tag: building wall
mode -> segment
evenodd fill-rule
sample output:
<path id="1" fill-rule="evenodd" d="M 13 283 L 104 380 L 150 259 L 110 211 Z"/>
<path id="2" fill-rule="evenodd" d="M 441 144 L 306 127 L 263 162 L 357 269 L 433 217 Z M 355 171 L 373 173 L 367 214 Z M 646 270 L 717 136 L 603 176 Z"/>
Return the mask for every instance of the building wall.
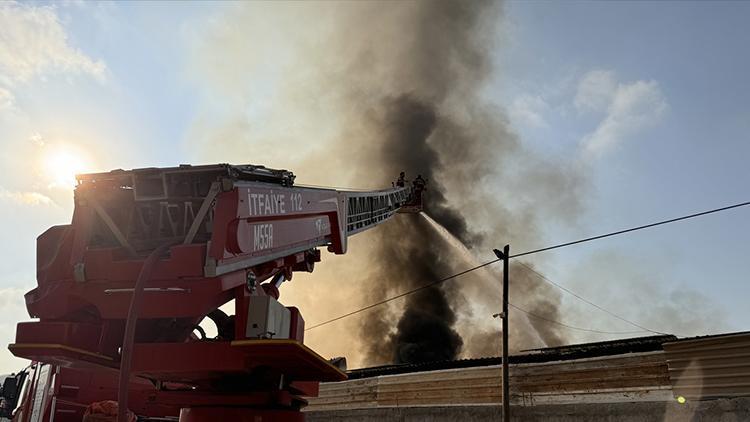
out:
<path id="1" fill-rule="evenodd" d="M 525 406 L 511 406 L 511 421 L 536 422 L 700 422 L 739 422 L 750 421 L 750 398 L 736 398 L 682 403 L 671 402 L 602 403 Z M 364 409 L 318 411 L 306 412 L 306 422 L 402 422 L 453 422 L 502 421 L 500 405 L 480 405 L 476 406 L 387 407 Z"/>
<path id="2" fill-rule="evenodd" d="M 736 333 L 725 335 L 683 340 L 663 344 L 665 355 L 669 370 L 669 375 L 675 394 L 689 399 L 727 397 L 750 396 L 750 333 Z"/>
<path id="3" fill-rule="evenodd" d="M 650 401 L 669 401 L 673 399 L 663 352 L 659 351 L 562 361 L 510 365 L 511 404 L 527 406 L 551 404 Z M 488 405 L 502 402 L 502 375 L 500 365 L 451 369 L 391 375 L 321 384 L 319 397 L 310 399 L 309 411 L 384 407 L 463 405 Z"/>

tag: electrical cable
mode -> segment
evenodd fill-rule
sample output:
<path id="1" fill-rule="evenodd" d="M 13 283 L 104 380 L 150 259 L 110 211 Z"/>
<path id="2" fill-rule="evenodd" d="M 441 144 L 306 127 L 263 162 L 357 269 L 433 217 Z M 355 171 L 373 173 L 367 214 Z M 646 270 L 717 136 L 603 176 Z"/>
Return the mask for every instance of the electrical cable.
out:
<path id="1" fill-rule="evenodd" d="M 551 246 L 512 255 L 508 258 L 514 258 L 538 253 L 587 242 L 645 229 L 693 218 L 719 212 L 741 207 L 750 205 L 750 201 L 741 203 L 701 212 L 648 224 L 626 229 L 586 238 Z"/>
<path id="2" fill-rule="evenodd" d="M 750 201 L 740 203 L 687 215 L 679 217 L 616 231 L 572 241 L 528 251 L 508 256 L 507 259 L 515 258 L 534 254 L 592 241 L 623 234 L 672 223 L 719 212 L 750 205 Z M 314 325 L 305 329 L 305 331 L 311 330 L 334 322 L 376 307 L 400 298 L 428 288 L 500 261 L 502 258 L 497 258 L 444 278 L 440 279 L 419 287 L 369 305 L 351 312 Z"/>
<path id="3" fill-rule="evenodd" d="M 565 327 L 570 329 L 588 332 L 604 334 L 629 334 L 644 333 L 649 332 L 648 330 L 628 331 L 618 331 L 620 332 L 598 330 L 594 329 L 590 329 L 574 326 L 544 317 L 533 313 L 519 307 L 510 302 L 507 302 L 510 306 L 528 315 L 538 319 L 544 321 Z"/>
<path id="4" fill-rule="evenodd" d="M 633 326 L 642 330 L 641 332 L 650 332 L 654 334 L 666 335 L 667 334 L 659 331 L 653 330 L 638 324 L 614 313 L 584 298 L 572 291 L 554 282 L 528 265 L 518 260 L 518 263 L 526 268 L 547 282 L 570 294 L 580 300 L 612 316 Z"/>
<path id="5" fill-rule="evenodd" d="M 318 327 L 325 325 L 381 305 L 397 299 L 420 291 L 460 276 L 499 261 L 499 258 L 463 271 L 442 279 L 437 280 L 414 289 L 410 290 L 359 309 L 323 322 L 306 328 L 305 331 L 311 330 Z"/>

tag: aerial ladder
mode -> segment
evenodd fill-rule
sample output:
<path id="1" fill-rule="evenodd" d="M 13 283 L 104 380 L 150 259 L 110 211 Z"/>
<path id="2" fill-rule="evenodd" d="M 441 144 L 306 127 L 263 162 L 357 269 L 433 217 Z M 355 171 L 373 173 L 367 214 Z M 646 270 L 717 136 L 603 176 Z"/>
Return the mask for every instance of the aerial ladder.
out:
<path id="1" fill-rule="evenodd" d="M 37 287 L 24 295 L 31 322 L 19 322 L 11 353 L 34 362 L 21 378 L 27 378 L 22 396 L 20 383 L 8 382 L 3 396 L 20 402 L 13 419 L 20 422 L 81 421 L 86 406 L 100 400 L 117 400 L 142 417 L 178 417 L 181 422 L 224 420 L 251 421 L 302 421 L 306 397 L 316 396 L 319 382 L 345 380 L 346 374 L 337 361 L 326 360 L 303 344 L 305 321 L 297 308 L 279 304 L 279 287 L 297 272 L 312 272 L 323 247 L 334 254 L 345 254 L 349 237 L 385 222 L 397 212 L 419 213 L 422 208 L 422 192 L 405 185 L 374 191 L 343 190 L 295 185 L 294 173 L 259 166 L 223 164 L 123 170 L 77 176 L 72 224 L 53 226 L 37 238 Z M 199 324 L 207 317 L 216 324 L 218 336 L 208 339 Z M 218 309 L 233 300 L 233 316 Z"/>

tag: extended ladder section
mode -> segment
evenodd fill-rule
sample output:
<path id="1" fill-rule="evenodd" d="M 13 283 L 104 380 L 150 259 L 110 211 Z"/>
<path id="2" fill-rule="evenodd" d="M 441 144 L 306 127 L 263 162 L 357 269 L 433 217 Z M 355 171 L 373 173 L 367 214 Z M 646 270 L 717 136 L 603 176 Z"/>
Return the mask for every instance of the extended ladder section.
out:
<path id="1" fill-rule="evenodd" d="M 368 229 L 385 221 L 404 206 L 409 203 L 411 192 L 410 188 L 401 187 L 381 191 L 371 192 L 338 191 L 347 197 L 347 235 L 352 235 Z"/>
<path id="2" fill-rule="evenodd" d="M 214 276 L 260 264 L 321 246 L 328 246 L 330 251 L 339 254 L 346 253 L 347 237 L 381 224 L 403 208 L 418 213 L 410 186 L 373 191 L 352 191 L 293 185 L 295 177 L 290 171 L 269 169 L 262 166 L 220 164 L 204 166 L 183 166 L 172 168 L 152 168 L 81 175 L 76 190 L 76 209 L 72 225 L 79 227 L 77 244 L 87 249 L 121 247 L 132 256 L 143 255 L 165 243 L 206 244 L 205 276 Z M 85 278 L 83 271 L 79 271 L 78 278 Z"/>

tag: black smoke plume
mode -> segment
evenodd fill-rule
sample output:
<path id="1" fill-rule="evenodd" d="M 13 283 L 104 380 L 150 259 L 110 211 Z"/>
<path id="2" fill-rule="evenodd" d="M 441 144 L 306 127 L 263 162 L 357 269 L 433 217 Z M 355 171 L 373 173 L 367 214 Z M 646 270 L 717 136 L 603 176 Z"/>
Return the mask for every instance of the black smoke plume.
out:
<path id="1" fill-rule="evenodd" d="M 210 155 L 220 145 L 235 156 L 264 157 L 263 164 L 293 169 L 301 179 L 319 184 L 380 188 L 387 186 L 404 170 L 410 180 L 420 174 L 428 180 L 425 212 L 472 251 L 489 251 L 508 242 L 519 248 L 538 243 L 538 221 L 551 216 L 539 210 L 540 201 L 557 219 L 576 214 L 578 175 L 527 151 L 510 129 L 504 110 L 487 102 L 485 97 L 503 22 L 501 2 L 441 0 L 398 2 L 287 3 L 275 6 L 239 5 L 213 32 L 196 64 L 216 79 L 211 86 L 219 91 L 223 107 L 241 111 L 215 122 L 198 122 L 191 136 L 207 140 L 205 151 Z M 461 356 L 496 354 L 499 324 L 490 317 L 499 307 L 498 273 L 478 272 L 415 294 L 352 319 L 315 330 L 315 347 L 346 346 L 358 345 L 360 365 L 451 359 Z M 308 321 L 324 320 L 352 307 L 367 305 L 467 268 L 466 254 L 452 245 L 421 215 L 397 215 L 393 220 L 353 238 L 345 258 L 326 257 L 308 284 L 296 282 L 293 292 L 283 294 L 303 310 Z M 514 302 L 547 319 L 559 319 L 559 296 L 522 268 L 513 268 L 511 292 Z M 559 343 L 563 337 L 554 327 L 518 315 L 511 322 L 513 349 Z M 263 72 L 282 76 L 275 92 L 254 102 L 263 89 L 246 84 L 246 79 Z M 246 111 L 272 105 L 270 116 L 260 121 L 247 118 Z M 289 66 L 267 69 L 281 51 L 294 58 Z"/>
<path id="2" fill-rule="evenodd" d="M 435 178 L 440 159 L 438 153 L 428 142 L 437 127 L 439 117 L 434 107 L 406 94 L 396 98 L 383 100 L 382 120 L 378 122 L 382 135 L 380 154 L 381 165 L 393 170 L 388 174 L 397 174 L 396 169 L 408 171 L 411 178 L 420 175 L 429 181 L 429 204 L 426 211 L 451 232 L 467 243 L 474 237 L 468 231 L 463 216 L 448 205 L 443 186 Z M 457 318 L 445 290 L 436 286 L 421 291 L 406 298 L 403 312 L 396 325 L 396 332 L 388 335 L 393 327 L 381 324 L 371 325 L 367 322 L 364 327 L 366 335 L 374 339 L 380 339 L 371 350 L 371 357 L 376 361 L 403 363 L 456 359 L 464 342 L 454 328 Z M 454 251 L 436 248 L 440 243 L 439 235 L 418 215 L 403 215 L 379 229 L 380 239 L 377 243 L 378 262 L 384 263 L 378 276 L 395 290 L 414 288 L 444 276 L 452 269 L 447 259 Z"/>

